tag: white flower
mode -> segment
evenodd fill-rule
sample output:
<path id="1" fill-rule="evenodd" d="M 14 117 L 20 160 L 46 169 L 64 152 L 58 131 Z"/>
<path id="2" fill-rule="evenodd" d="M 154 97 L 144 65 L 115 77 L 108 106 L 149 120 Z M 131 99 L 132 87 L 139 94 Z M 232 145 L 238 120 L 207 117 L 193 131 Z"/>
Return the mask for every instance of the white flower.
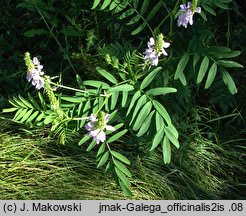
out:
<path id="1" fill-rule="evenodd" d="M 27 73 L 26 78 L 28 81 L 28 82 L 32 81 L 32 85 L 35 86 L 36 89 L 40 89 L 44 87 L 44 78 L 42 77 L 44 74 L 43 70 L 42 72 L 43 66 L 44 65 L 41 65 L 39 61 L 35 56 L 32 61 L 32 68 L 27 70 Z"/>
<path id="2" fill-rule="evenodd" d="M 186 4 L 182 4 L 180 5 L 180 9 L 179 13 L 180 13 L 177 23 L 178 23 L 178 26 L 184 26 L 186 29 L 188 24 L 193 25 L 193 17 L 194 13 L 201 13 L 201 8 L 195 6 L 195 10 L 193 6 L 193 9 L 192 6 L 191 2 L 188 2 L 186 7 Z"/>
<path id="3" fill-rule="evenodd" d="M 100 112 L 98 116 L 98 118 L 93 114 L 90 115 L 89 119 L 90 121 L 85 125 L 85 129 L 89 131 L 88 135 L 93 138 L 96 142 L 98 145 L 101 141 L 103 143 L 106 139 L 106 135 L 104 131 L 104 130 L 108 130 L 113 131 L 116 129 L 112 126 L 107 124 L 109 120 L 110 115 L 103 112 Z"/>
<path id="4" fill-rule="evenodd" d="M 148 43 L 147 44 L 148 48 L 146 49 L 144 53 L 145 55 L 144 59 L 145 59 L 147 63 L 149 63 L 153 66 L 157 66 L 158 64 L 159 58 L 162 54 L 166 56 L 168 55 L 164 48 L 168 48 L 170 45 L 170 43 L 164 41 L 163 39 L 163 35 L 161 33 L 157 38 L 156 42 L 155 39 L 152 37 L 150 38 Z"/>

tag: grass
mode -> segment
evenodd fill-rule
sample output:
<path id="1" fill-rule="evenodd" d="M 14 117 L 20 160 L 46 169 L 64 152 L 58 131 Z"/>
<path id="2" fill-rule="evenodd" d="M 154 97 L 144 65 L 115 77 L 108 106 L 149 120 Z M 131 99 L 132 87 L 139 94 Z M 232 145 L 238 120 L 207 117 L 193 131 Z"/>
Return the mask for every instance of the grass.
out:
<path id="1" fill-rule="evenodd" d="M 87 153 L 83 147 L 79 147 L 74 143 L 64 146 L 60 145 L 44 136 L 44 131 L 32 130 L 34 131 L 16 130 L 16 126 L 9 122 L 1 121 L 0 140 L 0 199 L 93 199 L 128 199 L 120 190 L 112 179 L 108 176 L 103 175 L 102 171 L 96 168 L 95 157 L 95 152 Z M 129 199 L 144 200 L 165 199 L 245 199 L 245 186 L 244 177 L 246 169 L 246 163 L 244 151 L 245 149 L 241 142 L 223 146 L 213 142 L 203 137 L 197 131 L 187 142 L 183 142 L 182 147 L 179 151 L 173 151 L 172 163 L 168 165 L 163 165 L 161 152 L 156 151 L 150 155 L 138 156 L 132 159 L 132 165 L 130 168 L 133 175 L 131 180 L 132 184 L 132 190 L 135 195 Z"/>

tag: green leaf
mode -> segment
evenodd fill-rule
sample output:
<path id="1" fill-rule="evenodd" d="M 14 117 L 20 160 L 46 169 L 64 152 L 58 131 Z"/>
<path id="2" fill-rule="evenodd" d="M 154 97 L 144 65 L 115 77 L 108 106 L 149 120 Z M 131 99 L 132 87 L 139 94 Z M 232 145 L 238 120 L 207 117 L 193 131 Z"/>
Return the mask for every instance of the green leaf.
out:
<path id="1" fill-rule="evenodd" d="M 124 19 L 132 15 L 135 11 L 136 10 L 132 8 L 130 9 L 129 9 L 122 13 L 119 17 L 119 19 Z"/>
<path id="2" fill-rule="evenodd" d="M 24 36 L 27 37 L 31 38 L 36 36 L 37 35 L 43 35 L 48 33 L 46 30 L 42 29 L 33 29 L 29 30 L 23 33 Z"/>
<path id="3" fill-rule="evenodd" d="M 16 111 L 17 110 L 19 109 L 15 107 L 11 107 L 13 108 L 6 108 L 2 110 L 3 113 L 7 113 Z"/>
<path id="4" fill-rule="evenodd" d="M 99 168 L 103 166 L 107 161 L 109 157 L 110 153 L 109 155 L 109 151 L 106 151 L 102 157 L 101 158 L 97 166 L 97 168 Z"/>
<path id="5" fill-rule="evenodd" d="M 111 0 L 104 0 L 102 7 L 101 5 L 101 10 L 104 10 L 108 5 L 109 7 L 109 5 L 111 2 Z"/>
<path id="6" fill-rule="evenodd" d="M 93 140 L 90 144 L 86 150 L 88 152 L 92 150 L 97 144 L 95 140 Z"/>
<path id="7" fill-rule="evenodd" d="M 61 99 L 65 101 L 67 101 L 73 103 L 80 103 L 86 100 L 84 97 L 79 97 L 73 96 L 75 97 L 69 96 L 61 96 Z"/>
<path id="8" fill-rule="evenodd" d="M 160 88 L 156 88 L 148 90 L 146 93 L 147 94 L 150 96 L 163 95 L 170 93 L 178 92 L 177 91 L 177 89 L 169 87 L 158 87 Z"/>
<path id="9" fill-rule="evenodd" d="M 90 136 L 89 135 L 85 135 L 80 141 L 78 144 L 80 146 L 90 139 Z"/>
<path id="10" fill-rule="evenodd" d="M 133 113 L 132 118 L 130 122 L 131 125 L 136 116 L 142 106 L 146 103 L 147 99 L 146 95 L 142 95 L 144 96 L 141 96 L 137 103 L 137 105 L 136 105 Z"/>
<path id="11" fill-rule="evenodd" d="M 29 123 L 30 122 L 37 117 L 37 116 L 40 112 L 39 111 L 35 111 L 28 119 L 26 122 Z"/>
<path id="12" fill-rule="evenodd" d="M 161 105 L 158 101 L 154 100 L 152 101 L 154 106 L 161 116 L 164 118 L 168 125 L 172 124 L 171 123 L 171 119 L 168 113 L 162 104 Z"/>
<path id="13" fill-rule="evenodd" d="M 217 2 L 213 3 L 218 7 L 222 9 L 228 10 L 229 9 L 228 5 L 222 4 L 224 3 Z"/>
<path id="14" fill-rule="evenodd" d="M 94 0 L 93 5 L 91 9 L 95 9 L 99 4 L 101 0 Z"/>
<path id="15" fill-rule="evenodd" d="M 120 92 L 115 92 L 111 97 L 111 102 L 110 109 L 113 110 L 117 104 L 119 93 Z"/>
<path id="16" fill-rule="evenodd" d="M 128 84 L 123 84 L 118 86 L 117 86 L 109 89 L 108 92 L 111 93 L 122 91 L 130 91 L 134 89 L 134 87 L 132 85 Z"/>
<path id="17" fill-rule="evenodd" d="M 35 121 L 36 123 L 42 120 L 45 116 L 46 115 L 42 112 L 36 119 Z"/>
<path id="18" fill-rule="evenodd" d="M 92 80 L 87 80 L 82 83 L 85 85 L 86 85 L 98 88 L 101 87 L 103 88 L 101 89 L 109 89 L 110 87 L 108 84 L 100 81 Z"/>
<path id="19" fill-rule="evenodd" d="M 210 69 L 208 73 L 207 80 L 206 79 L 205 89 L 208 89 L 210 87 L 214 80 L 217 73 L 217 64 L 215 63 L 214 62 Z"/>
<path id="20" fill-rule="evenodd" d="M 164 122 L 163 117 L 157 112 L 156 111 L 155 121 L 156 125 L 156 129 L 157 131 L 162 127 L 165 125 Z"/>
<path id="21" fill-rule="evenodd" d="M 126 129 L 124 130 L 119 132 L 114 135 L 108 139 L 107 143 L 109 143 L 113 142 L 117 140 L 125 134 L 128 130 Z"/>
<path id="22" fill-rule="evenodd" d="M 27 111 L 20 121 L 20 122 L 24 122 L 29 118 L 33 111 L 33 109 L 29 109 L 31 110 Z"/>
<path id="23" fill-rule="evenodd" d="M 152 102 L 150 101 L 146 103 L 143 107 L 139 113 L 135 122 L 133 126 L 133 130 L 137 131 L 143 123 L 147 116 L 147 114 L 148 116 L 150 112 L 152 107 Z"/>
<path id="24" fill-rule="evenodd" d="M 141 92 L 139 91 L 137 91 L 133 96 L 130 104 L 126 115 L 128 115 L 129 114 L 137 99 L 141 96 Z"/>
<path id="25" fill-rule="evenodd" d="M 115 171 L 120 180 L 128 187 L 131 185 L 130 182 L 125 175 L 119 168 L 115 167 Z"/>
<path id="26" fill-rule="evenodd" d="M 235 84 L 232 78 L 229 73 L 225 70 L 223 70 L 222 73 L 222 77 L 224 82 L 227 86 L 229 90 L 231 93 L 232 94 L 233 94 L 237 93 L 237 89 Z"/>
<path id="27" fill-rule="evenodd" d="M 175 148 L 179 148 L 179 143 L 177 138 L 171 127 L 166 127 L 164 128 L 167 138 L 177 147 Z"/>
<path id="28" fill-rule="evenodd" d="M 149 12 L 148 13 L 148 17 L 147 15 L 146 21 L 148 21 L 152 19 L 156 14 L 163 4 L 163 3 L 164 2 L 160 1 L 156 4 L 155 5 L 151 11 Z"/>
<path id="29" fill-rule="evenodd" d="M 44 99 L 42 94 L 39 92 L 38 93 L 38 94 L 42 107 L 44 111 L 46 111 L 46 107 L 47 107 Z"/>
<path id="30" fill-rule="evenodd" d="M 147 11 L 149 4 L 150 0 L 144 0 L 144 2 L 142 4 L 141 10 L 140 11 L 141 16 L 142 15 Z"/>
<path id="31" fill-rule="evenodd" d="M 152 145 L 150 149 L 150 151 L 152 151 L 158 146 L 162 139 L 164 135 L 164 131 L 162 126 L 157 132 L 155 135 L 154 139 L 153 140 Z"/>
<path id="32" fill-rule="evenodd" d="M 234 58 L 240 55 L 241 53 L 241 51 L 228 51 L 230 52 L 219 53 L 221 54 L 217 55 L 218 58 Z"/>
<path id="33" fill-rule="evenodd" d="M 44 123 L 44 124 L 48 124 L 52 122 L 52 120 L 53 122 L 55 118 L 52 112 L 50 115 L 45 118 Z"/>
<path id="34" fill-rule="evenodd" d="M 132 25 L 139 21 L 141 19 L 141 15 L 137 15 L 135 16 L 127 23 L 125 24 L 128 25 Z"/>
<path id="35" fill-rule="evenodd" d="M 193 69 L 195 70 L 196 65 L 199 60 L 201 56 L 199 54 L 195 53 L 193 57 Z"/>
<path id="36" fill-rule="evenodd" d="M 109 81 L 114 84 L 117 84 L 118 82 L 114 76 L 105 70 L 99 67 L 97 67 L 96 70 L 105 78 Z"/>
<path id="37" fill-rule="evenodd" d="M 146 27 L 146 23 L 142 23 L 138 28 L 133 31 L 132 31 L 131 35 L 135 35 L 139 33 Z"/>
<path id="38" fill-rule="evenodd" d="M 216 14 L 214 10 L 212 8 L 205 4 L 202 4 L 202 8 L 203 8 L 209 13 L 215 16 L 216 16 Z"/>
<path id="39" fill-rule="evenodd" d="M 31 96 L 29 92 L 28 93 L 28 98 L 29 100 L 36 109 L 41 110 L 40 106 L 38 104 L 35 99 Z"/>
<path id="40" fill-rule="evenodd" d="M 124 163 L 128 165 L 130 165 L 131 162 L 124 156 L 118 152 L 117 152 L 113 150 L 111 150 L 111 154 L 116 158 Z"/>
<path id="41" fill-rule="evenodd" d="M 207 70 L 209 63 L 209 58 L 206 56 L 205 56 L 202 61 L 198 74 L 197 79 L 197 83 L 200 83 L 203 79 Z"/>
<path id="42" fill-rule="evenodd" d="M 152 81 L 158 73 L 162 68 L 163 67 L 159 67 L 155 68 L 150 74 L 148 74 L 142 82 L 140 86 L 141 91 L 142 90 L 148 86 Z"/>
<path id="43" fill-rule="evenodd" d="M 200 14 L 201 16 L 204 20 L 206 23 L 207 21 L 207 16 L 206 15 L 202 10 Z"/>
<path id="44" fill-rule="evenodd" d="M 14 97 L 13 96 L 14 104 L 13 103 L 11 103 L 12 101 L 10 100 L 10 102 L 11 104 L 15 105 L 15 106 L 17 106 L 17 107 L 21 107 L 21 108 L 27 108 L 27 106 L 21 101 L 20 100 Z M 15 105 L 16 104 L 16 105 Z"/>
<path id="45" fill-rule="evenodd" d="M 124 107 L 126 106 L 126 104 L 128 96 L 128 91 L 123 91 L 122 95 L 122 99 L 121 106 Z"/>
<path id="46" fill-rule="evenodd" d="M 217 63 L 221 66 L 226 67 L 230 67 L 228 68 L 232 67 L 239 68 L 243 68 L 244 66 L 234 61 L 224 60 L 218 60 Z"/>
<path id="47" fill-rule="evenodd" d="M 121 188 L 124 193 L 125 194 L 130 197 L 132 196 L 132 192 L 130 191 L 129 187 L 125 185 L 122 181 L 119 181 L 119 183 L 121 187 Z"/>
<path id="48" fill-rule="evenodd" d="M 119 161 L 115 159 L 113 161 L 116 167 L 123 173 L 127 176 L 130 177 L 132 177 L 132 175 L 125 165 L 123 164 Z"/>
<path id="49" fill-rule="evenodd" d="M 183 72 L 189 60 L 189 54 L 186 53 L 180 60 L 177 67 L 174 77 L 175 80 L 180 78 L 182 75 L 183 74 L 184 76 L 184 73 Z"/>
<path id="50" fill-rule="evenodd" d="M 27 100 L 20 96 L 19 97 L 20 99 L 25 106 L 32 109 L 35 108 L 31 105 L 33 104 L 30 104 Z"/>
<path id="51" fill-rule="evenodd" d="M 22 118 L 23 118 L 23 116 L 27 113 L 28 109 L 22 109 L 22 111 L 18 114 L 20 115 L 16 116 L 17 117 L 13 120 L 18 121 Z"/>
<path id="52" fill-rule="evenodd" d="M 163 160 L 165 164 L 170 163 L 171 159 L 171 149 L 169 140 L 165 134 L 164 140 L 163 138 L 162 148 L 163 156 Z"/>
<path id="53" fill-rule="evenodd" d="M 26 109 L 21 108 L 22 109 L 18 109 L 17 113 L 16 111 L 14 118 L 13 116 L 13 120 L 16 120 L 21 112 Z M 20 116 L 19 120 L 21 118 Z"/>
<path id="54" fill-rule="evenodd" d="M 141 126 L 139 130 L 139 131 L 136 136 L 140 137 L 141 136 L 147 132 L 150 126 L 151 122 L 151 120 L 155 112 L 155 110 L 153 110 L 147 117 Z"/>
<path id="55" fill-rule="evenodd" d="M 105 142 L 101 144 L 99 148 L 96 156 L 98 157 L 103 153 L 104 153 L 106 147 L 106 143 Z"/>

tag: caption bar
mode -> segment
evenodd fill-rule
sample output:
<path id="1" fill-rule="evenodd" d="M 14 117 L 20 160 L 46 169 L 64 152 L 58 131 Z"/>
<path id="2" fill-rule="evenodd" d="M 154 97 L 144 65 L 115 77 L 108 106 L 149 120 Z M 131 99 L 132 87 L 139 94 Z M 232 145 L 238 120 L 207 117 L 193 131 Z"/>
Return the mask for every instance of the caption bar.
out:
<path id="1" fill-rule="evenodd" d="M 126 216 L 137 215 L 145 216 L 143 215 L 165 215 L 169 216 L 177 215 L 181 216 L 186 215 L 198 215 L 205 216 L 209 215 L 224 216 L 241 216 L 246 215 L 246 201 L 244 200 L 196 200 L 185 201 L 181 200 L 173 201 L 175 200 L 142 201 L 98 200 L 43 200 L 38 201 L 24 200 L 22 201 L 18 200 L 14 201 L 6 200 L 0 200 L 0 215 L 23 215 L 27 216 L 30 215 L 40 216 L 44 215 L 63 216 L 74 216 L 101 215 L 99 216 L 108 215 Z"/>

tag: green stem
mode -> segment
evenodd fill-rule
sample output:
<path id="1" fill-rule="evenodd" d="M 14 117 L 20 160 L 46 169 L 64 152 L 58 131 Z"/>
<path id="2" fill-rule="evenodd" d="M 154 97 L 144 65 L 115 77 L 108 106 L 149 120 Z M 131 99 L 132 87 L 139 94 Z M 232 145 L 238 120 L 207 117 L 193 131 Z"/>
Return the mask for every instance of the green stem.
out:
<path id="1" fill-rule="evenodd" d="M 55 85 L 55 86 L 70 90 L 80 92 L 89 94 L 89 92 L 87 91 L 82 90 L 70 87 L 69 87 L 62 85 L 52 82 L 50 82 L 50 84 Z"/>
<path id="2" fill-rule="evenodd" d="M 179 3 L 179 0 L 178 0 L 175 5 L 174 9 L 170 12 L 166 6 L 166 5 L 163 1 L 163 4 L 168 13 L 168 14 L 161 22 L 158 26 L 157 28 L 160 29 L 161 26 L 166 20 L 168 18 L 172 15 L 175 14 Z M 172 26 L 169 27 L 171 28 L 170 32 L 172 32 Z"/>
<path id="3" fill-rule="evenodd" d="M 108 99 L 112 94 L 113 93 L 106 95 L 106 97 L 102 104 L 99 108 L 95 114 L 96 115 L 97 115 L 106 103 Z"/>

